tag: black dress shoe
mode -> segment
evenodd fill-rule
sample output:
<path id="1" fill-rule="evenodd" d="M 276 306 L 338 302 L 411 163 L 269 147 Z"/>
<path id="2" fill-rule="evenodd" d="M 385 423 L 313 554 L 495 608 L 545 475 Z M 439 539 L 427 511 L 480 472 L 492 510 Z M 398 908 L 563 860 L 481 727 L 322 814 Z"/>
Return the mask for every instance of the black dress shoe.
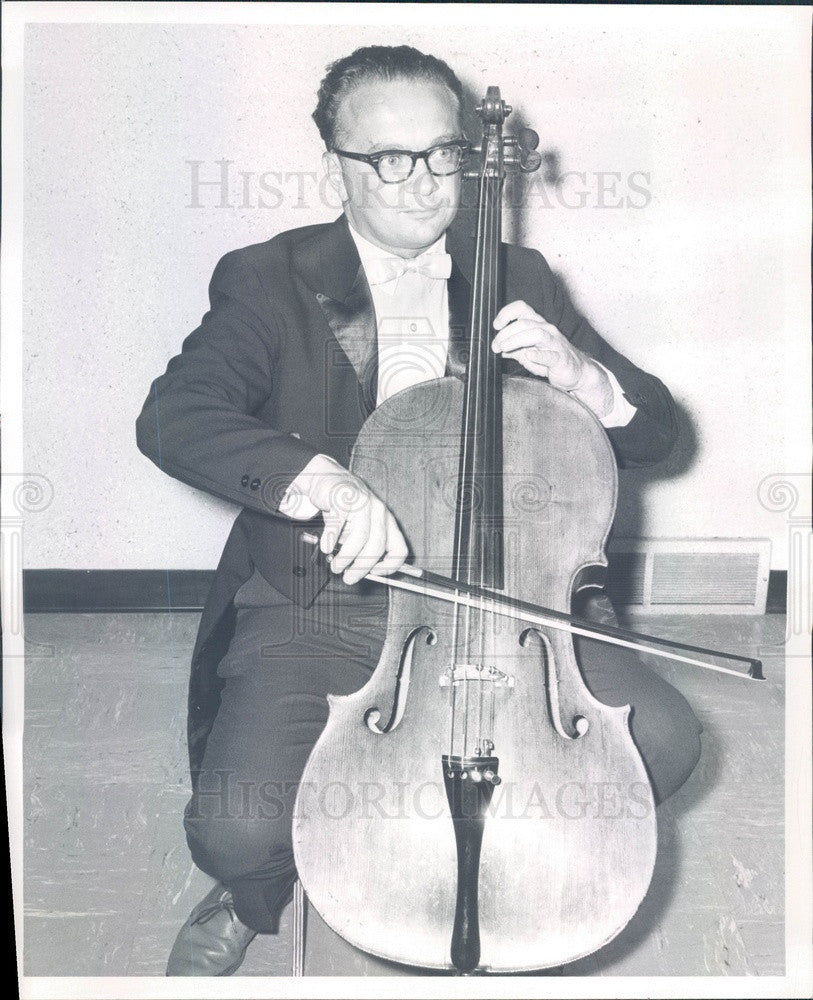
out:
<path id="1" fill-rule="evenodd" d="M 257 932 L 243 924 L 236 916 L 231 892 L 218 882 L 207 895 L 192 911 L 188 919 L 179 932 L 170 954 L 166 972 L 166 976 L 231 976 L 242 963 L 247 948 Z"/>

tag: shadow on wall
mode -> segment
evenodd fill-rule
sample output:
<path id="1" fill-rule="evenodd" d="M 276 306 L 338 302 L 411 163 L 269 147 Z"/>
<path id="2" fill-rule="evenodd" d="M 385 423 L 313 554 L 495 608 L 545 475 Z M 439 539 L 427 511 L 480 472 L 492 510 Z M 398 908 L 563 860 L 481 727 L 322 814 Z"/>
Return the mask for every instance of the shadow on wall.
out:
<path id="1" fill-rule="evenodd" d="M 674 489 L 680 489 L 677 483 L 695 464 L 698 448 L 698 438 L 693 416 L 679 401 L 675 400 L 678 423 L 678 438 L 671 454 L 666 460 L 652 467 L 621 470 L 619 476 L 619 486 L 617 510 L 614 532 L 622 537 L 641 537 L 647 534 L 643 500 L 650 484 L 665 480 L 676 480 Z M 664 378 L 657 373 L 668 387 L 668 372 Z"/>
<path id="2" fill-rule="evenodd" d="M 647 534 L 644 499 L 650 484 L 665 480 L 678 480 L 691 470 L 696 461 L 698 450 L 698 436 L 694 417 L 679 400 L 675 399 L 678 425 L 678 438 L 668 458 L 654 466 L 632 469 L 620 469 L 619 475 L 617 511 L 613 532 L 623 537 L 641 537 Z M 658 370 L 653 358 L 636 354 L 628 359 L 644 370 L 658 377 L 670 389 L 670 373 Z M 577 312 L 588 320 L 601 335 L 601 324 L 594 324 L 577 302 L 566 280 L 561 273 L 554 271 L 556 278 Z"/>
<path id="3" fill-rule="evenodd" d="M 531 191 L 541 183 L 550 186 L 558 186 L 561 182 L 561 152 L 544 142 L 537 149 L 543 161 L 537 172 L 523 173 L 516 169 L 509 169 L 506 176 L 503 203 L 503 231 L 508 242 L 526 246 L 527 235 L 527 214 L 523 209 L 527 202 Z M 480 146 L 483 133 L 483 122 L 477 110 L 485 94 L 464 84 L 463 93 L 463 131 L 473 146 Z M 474 236 L 476 229 L 477 197 L 477 180 L 469 178 L 464 181 L 460 209 L 452 227 L 467 235 Z M 513 109 L 503 124 L 503 136 L 517 135 L 524 129 L 539 129 L 539 122 L 528 120 L 521 109 Z M 478 155 L 474 154 L 469 164 L 473 167 L 478 164 Z M 502 99 L 510 105 L 510 95 L 501 93 Z"/>

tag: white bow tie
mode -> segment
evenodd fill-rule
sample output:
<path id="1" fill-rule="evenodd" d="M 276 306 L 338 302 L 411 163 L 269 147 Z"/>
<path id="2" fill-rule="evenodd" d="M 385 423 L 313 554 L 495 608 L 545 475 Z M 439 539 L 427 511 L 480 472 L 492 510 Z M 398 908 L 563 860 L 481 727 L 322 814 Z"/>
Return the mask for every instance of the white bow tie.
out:
<path id="1" fill-rule="evenodd" d="M 407 272 L 414 272 L 434 279 L 443 280 L 450 278 L 452 266 L 451 256 L 447 253 L 424 253 L 415 258 L 409 259 L 394 257 L 375 258 L 363 264 L 369 285 L 376 285 L 397 279 Z"/>

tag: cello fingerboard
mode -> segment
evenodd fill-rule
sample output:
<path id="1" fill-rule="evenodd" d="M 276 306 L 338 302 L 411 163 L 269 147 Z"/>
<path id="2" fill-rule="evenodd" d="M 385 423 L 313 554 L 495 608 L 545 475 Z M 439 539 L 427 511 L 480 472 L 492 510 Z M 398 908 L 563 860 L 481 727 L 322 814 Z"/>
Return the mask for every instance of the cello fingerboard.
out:
<path id="1" fill-rule="evenodd" d="M 503 180 L 501 124 L 490 124 L 482 141 L 489 146 L 480 180 L 475 264 L 469 335 L 469 362 L 466 379 L 461 434 L 461 449 L 458 482 L 453 574 L 459 581 L 502 590 L 504 573 L 502 539 L 503 506 L 502 465 L 502 382 L 499 357 L 492 351 L 493 321 L 502 302 L 501 204 Z"/>

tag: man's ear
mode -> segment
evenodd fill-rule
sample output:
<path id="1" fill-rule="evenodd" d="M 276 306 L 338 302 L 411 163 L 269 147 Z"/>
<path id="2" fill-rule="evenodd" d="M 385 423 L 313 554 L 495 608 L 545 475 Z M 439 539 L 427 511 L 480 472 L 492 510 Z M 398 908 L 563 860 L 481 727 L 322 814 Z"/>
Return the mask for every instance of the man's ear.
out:
<path id="1" fill-rule="evenodd" d="M 343 174 L 340 158 L 336 153 L 326 150 L 323 154 L 322 159 L 323 167 L 327 176 L 328 182 L 338 195 L 342 203 L 345 204 L 350 200 Z"/>

